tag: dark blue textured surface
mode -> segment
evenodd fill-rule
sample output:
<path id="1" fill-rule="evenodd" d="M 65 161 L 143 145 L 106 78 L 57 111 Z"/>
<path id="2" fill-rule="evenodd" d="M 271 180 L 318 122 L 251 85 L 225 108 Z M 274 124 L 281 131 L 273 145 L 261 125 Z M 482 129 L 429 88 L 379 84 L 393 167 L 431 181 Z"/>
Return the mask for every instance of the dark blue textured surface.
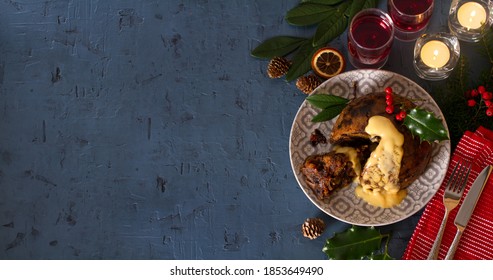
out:
<path id="1" fill-rule="evenodd" d="M 76 0 L 70 1 L 0 1 L 0 259 L 325 259 L 322 249 L 325 238 L 350 226 L 326 216 L 309 202 L 297 184 L 291 170 L 288 149 L 289 131 L 295 114 L 305 97 L 293 84 L 266 78 L 266 61 L 251 58 L 250 51 L 262 41 L 270 37 L 283 34 L 309 36 L 314 30 L 290 27 L 283 19 L 285 12 L 297 4 L 297 0 L 273 1 L 156 1 L 121 1 Z M 412 44 L 396 42 L 386 69 L 403 74 L 425 86 L 414 74 L 411 62 Z M 419 214 L 381 230 L 393 232 L 390 255 L 399 259 L 419 218 Z M 322 216 L 329 226 L 323 237 L 312 241 L 301 236 L 300 226 L 307 217 Z M 446 31 L 445 15 L 450 3 L 438 1 L 431 31 Z M 346 53 L 345 35 L 331 43 Z"/>

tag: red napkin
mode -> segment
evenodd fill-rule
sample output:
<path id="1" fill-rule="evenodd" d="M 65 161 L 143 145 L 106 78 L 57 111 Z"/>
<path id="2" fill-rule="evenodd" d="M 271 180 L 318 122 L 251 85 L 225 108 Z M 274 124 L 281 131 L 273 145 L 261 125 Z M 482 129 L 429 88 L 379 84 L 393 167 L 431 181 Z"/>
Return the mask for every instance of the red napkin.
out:
<path id="1" fill-rule="evenodd" d="M 426 259 L 436 238 L 445 210 L 443 203 L 443 195 L 446 184 L 456 163 L 461 158 L 473 162 L 472 169 L 461 202 L 449 215 L 439 253 L 438 259 L 444 259 L 457 231 L 454 220 L 465 196 L 479 173 L 488 165 L 493 165 L 493 131 L 480 127 L 473 133 L 468 131 L 460 140 L 453 154 L 445 179 L 436 194 L 427 205 L 404 253 L 403 259 Z M 454 259 L 493 259 L 493 176 L 490 176 L 477 203 L 476 207 L 462 236 L 456 251 Z"/>

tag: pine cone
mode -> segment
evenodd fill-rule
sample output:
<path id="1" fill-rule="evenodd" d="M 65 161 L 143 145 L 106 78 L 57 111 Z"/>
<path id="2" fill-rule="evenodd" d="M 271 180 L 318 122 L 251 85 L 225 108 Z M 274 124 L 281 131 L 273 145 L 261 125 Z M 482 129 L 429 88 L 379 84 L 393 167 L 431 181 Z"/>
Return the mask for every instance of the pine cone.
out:
<path id="1" fill-rule="evenodd" d="M 296 85 L 298 89 L 299 89 L 306 94 L 309 94 L 322 83 L 320 79 L 315 75 L 313 74 L 309 74 L 311 75 L 303 76 L 297 79 Z"/>
<path id="2" fill-rule="evenodd" d="M 318 218 L 309 218 L 303 223 L 302 227 L 302 231 L 303 235 L 304 236 L 313 240 L 320 236 L 324 231 L 326 227 L 325 223 L 322 219 Z"/>
<path id="3" fill-rule="evenodd" d="M 267 73 L 270 78 L 279 78 L 285 75 L 288 71 L 291 65 L 290 61 L 283 57 L 275 57 L 269 62 L 268 66 Z"/>

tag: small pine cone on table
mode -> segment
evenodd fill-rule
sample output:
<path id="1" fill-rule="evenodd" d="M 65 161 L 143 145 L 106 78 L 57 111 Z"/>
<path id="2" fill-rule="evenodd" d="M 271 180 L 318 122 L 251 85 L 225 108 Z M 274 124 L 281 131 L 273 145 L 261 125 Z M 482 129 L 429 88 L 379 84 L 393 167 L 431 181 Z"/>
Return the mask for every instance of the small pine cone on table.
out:
<path id="1" fill-rule="evenodd" d="M 308 218 L 302 225 L 302 230 L 303 236 L 313 240 L 320 236 L 324 231 L 326 227 L 325 223 L 322 219 L 318 218 Z"/>
<path id="2" fill-rule="evenodd" d="M 298 78 L 296 84 L 297 88 L 306 94 L 309 94 L 323 82 L 314 74 L 309 74 L 309 75 Z"/>
<path id="3" fill-rule="evenodd" d="M 288 71 L 291 65 L 291 62 L 287 59 L 283 57 L 275 57 L 268 63 L 267 73 L 270 78 L 279 78 L 285 75 Z"/>

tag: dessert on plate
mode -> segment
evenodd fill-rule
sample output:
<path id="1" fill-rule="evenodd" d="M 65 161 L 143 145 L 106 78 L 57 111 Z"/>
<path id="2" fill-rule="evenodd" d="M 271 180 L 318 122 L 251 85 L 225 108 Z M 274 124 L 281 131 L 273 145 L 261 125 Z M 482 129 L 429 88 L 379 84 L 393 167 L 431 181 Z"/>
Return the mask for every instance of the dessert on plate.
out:
<path id="1" fill-rule="evenodd" d="M 330 197 L 331 193 L 354 182 L 359 185 L 356 188 L 356 195 L 375 206 L 388 208 L 400 203 L 407 193 L 406 188 L 421 175 L 426 168 L 431 157 L 432 145 L 426 141 L 421 141 L 419 137 L 414 137 L 405 125 L 395 119 L 395 115 L 386 112 L 386 96 L 384 92 L 368 94 L 351 100 L 338 117 L 330 133 L 329 142 L 334 145 L 334 149 L 323 154 L 308 156 L 300 169 L 307 183 L 320 200 Z M 410 99 L 394 94 L 393 99 L 396 108 L 402 106 L 409 108 L 416 107 Z"/>

